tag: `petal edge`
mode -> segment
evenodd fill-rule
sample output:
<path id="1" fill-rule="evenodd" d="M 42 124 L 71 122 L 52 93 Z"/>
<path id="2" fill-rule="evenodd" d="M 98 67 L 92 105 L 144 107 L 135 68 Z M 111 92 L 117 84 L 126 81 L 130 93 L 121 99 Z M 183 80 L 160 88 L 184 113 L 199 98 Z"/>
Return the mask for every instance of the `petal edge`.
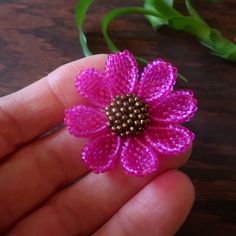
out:
<path id="1" fill-rule="evenodd" d="M 163 156 L 174 157 L 179 154 L 182 153 L 191 147 L 194 139 L 194 133 L 193 133 L 188 129 L 182 126 L 172 125 L 171 125 L 164 127 L 152 128 L 145 134 L 145 138 L 150 145 L 157 151 L 160 156 Z"/>
<path id="2" fill-rule="evenodd" d="M 90 137 L 95 135 L 101 132 L 106 129 L 106 118 L 104 114 L 97 109 L 88 106 L 82 105 L 78 105 L 80 106 L 75 106 L 66 110 L 65 115 L 64 122 L 68 129 L 70 133 L 74 135 L 76 137 Z"/>
<path id="3" fill-rule="evenodd" d="M 103 108 L 112 101 L 111 100 L 111 99 L 108 87 L 105 81 L 105 77 L 104 73 L 100 72 L 100 71 L 93 68 L 89 68 L 80 72 L 76 79 L 75 84 L 75 86 L 80 95 L 86 99 L 93 104 Z"/>
<path id="4" fill-rule="evenodd" d="M 171 91 L 176 81 L 177 73 L 177 69 L 174 67 L 169 63 L 161 59 L 158 59 L 150 63 L 145 67 L 140 80 L 137 86 L 137 91 L 139 96 L 143 98 L 145 101 L 150 102 L 158 99 L 158 100 Z"/>
<path id="5" fill-rule="evenodd" d="M 152 118 L 156 121 L 160 123 L 181 123 L 189 121 L 194 115 L 197 109 L 197 101 L 194 97 L 193 92 L 189 90 L 177 90 L 167 95 L 167 97 L 160 103 L 156 105 L 158 106 L 153 106 L 152 113 Z"/>
<path id="6" fill-rule="evenodd" d="M 147 147 L 141 139 L 131 138 L 126 141 L 126 142 L 123 147 L 121 153 L 120 161 L 122 166 L 126 172 L 127 173 L 136 176 L 144 176 L 152 173 L 156 171 L 157 171 L 159 163 L 157 155 L 152 148 Z"/>
<path id="7" fill-rule="evenodd" d="M 92 172 L 99 173 L 104 172 L 109 170 L 114 166 L 117 159 L 118 154 L 120 146 L 120 138 L 115 135 L 111 133 L 105 133 L 104 135 L 98 136 L 94 139 L 93 140 L 89 140 L 87 144 L 84 146 L 81 157 L 82 159 L 88 167 L 90 169 L 94 171 Z"/>
<path id="8" fill-rule="evenodd" d="M 126 51 L 114 53 L 109 55 L 105 65 L 105 73 L 107 81 L 109 85 L 109 88 L 113 97 L 117 95 L 122 95 L 133 92 L 136 83 L 138 78 L 138 69 L 136 60 L 132 54 L 129 51 L 125 50 Z"/>

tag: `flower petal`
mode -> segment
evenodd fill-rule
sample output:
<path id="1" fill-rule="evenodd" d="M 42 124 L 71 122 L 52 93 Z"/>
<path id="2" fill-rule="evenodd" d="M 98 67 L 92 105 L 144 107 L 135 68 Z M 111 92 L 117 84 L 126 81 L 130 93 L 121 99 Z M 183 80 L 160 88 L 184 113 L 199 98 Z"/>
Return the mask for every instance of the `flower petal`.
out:
<path id="1" fill-rule="evenodd" d="M 117 158 L 120 145 L 120 138 L 117 136 L 109 132 L 106 133 L 100 136 L 98 136 L 94 139 L 89 141 L 84 147 L 82 153 L 82 159 L 90 169 L 91 169 L 96 173 L 104 172 L 110 169 L 114 166 L 115 163 Z"/>
<path id="2" fill-rule="evenodd" d="M 158 59 L 147 65 L 144 70 L 142 74 L 140 82 L 138 83 L 137 90 L 138 95 L 148 102 L 158 99 L 159 99 L 170 92 L 168 91 L 171 91 L 176 80 L 177 74 L 177 69 L 170 64 L 161 59 Z"/>
<path id="3" fill-rule="evenodd" d="M 183 90 L 177 90 L 170 94 L 159 104 L 155 107 L 153 109 L 151 113 L 154 120 L 158 122 L 183 123 L 189 121 L 193 116 L 197 109 L 197 102 L 192 92 L 191 91 Z"/>
<path id="4" fill-rule="evenodd" d="M 146 146 L 141 138 L 131 138 L 127 140 L 122 149 L 121 156 L 121 164 L 127 173 L 137 176 L 143 176 L 151 173 L 157 170 L 159 162 L 158 159 L 157 155 L 151 147 Z"/>
<path id="5" fill-rule="evenodd" d="M 135 84 L 136 84 L 138 77 L 138 70 L 137 63 L 134 57 L 131 53 L 126 50 L 125 51 L 112 54 L 109 55 L 105 65 L 105 72 L 107 80 L 109 84 L 109 88 L 111 92 L 112 96 L 121 95 L 133 92 Z"/>
<path id="6" fill-rule="evenodd" d="M 186 128 L 182 126 L 169 125 L 171 126 L 163 127 L 159 127 L 155 129 L 151 129 L 151 127 L 146 133 L 145 138 L 147 141 L 160 155 L 174 157 L 179 154 L 191 147 L 193 139 L 194 139 L 194 134 Z"/>
<path id="7" fill-rule="evenodd" d="M 111 99 L 107 84 L 106 85 L 104 73 L 92 68 L 88 69 L 86 69 L 81 72 L 76 79 L 75 85 L 77 90 L 80 94 L 80 95 L 88 100 L 93 104 L 97 105 L 101 107 L 104 107 L 111 102 Z"/>
<path id="8" fill-rule="evenodd" d="M 80 105 L 66 110 L 65 113 L 65 117 L 64 122 L 68 129 L 70 133 L 77 137 L 88 137 L 93 136 L 101 131 L 106 129 L 106 116 L 102 112 L 97 109 L 83 105 Z"/>

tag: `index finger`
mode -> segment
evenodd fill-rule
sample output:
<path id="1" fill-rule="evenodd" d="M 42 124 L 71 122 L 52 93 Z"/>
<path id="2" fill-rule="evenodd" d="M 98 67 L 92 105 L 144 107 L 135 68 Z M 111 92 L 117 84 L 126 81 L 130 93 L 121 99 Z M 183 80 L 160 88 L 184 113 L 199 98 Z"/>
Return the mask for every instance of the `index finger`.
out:
<path id="1" fill-rule="evenodd" d="M 31 85 L 10 95 L 0 98 L 0 158 L 10 153 L 16 149 L 18 145 L 27 142 L 36 137 L 39 136 L 60 123 L 63 119 L 65 107 L 66 108 L 82 102 L 82 99 L 74 88 L 74 80 L 79 71 L 91 67 L 103 70 L 106 57 L 106 54 L 96 55 L 81 59 L 67 64 L 60 67 L 51 73 L 46 77 L 36 82 Z"/>

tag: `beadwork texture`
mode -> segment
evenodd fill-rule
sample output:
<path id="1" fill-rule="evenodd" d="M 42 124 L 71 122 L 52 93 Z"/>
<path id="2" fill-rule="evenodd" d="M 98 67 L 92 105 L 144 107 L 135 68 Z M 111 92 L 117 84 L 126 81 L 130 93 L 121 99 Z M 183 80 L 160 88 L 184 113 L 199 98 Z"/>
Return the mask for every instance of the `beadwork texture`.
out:
<path id="1" fill-rule="evenodd" d="M 146 66 L 139 78 L 137 64 L 133 55 L 125 49 L 125 51 L 112 54 L 109 55 L 105 65 L 105 71 L 102 72 L 92 68 L 83 70 L 76 79 L 75 85 L 78 92 L 91 103 L 90 106 L 80 105 L 76 106 L 65 111 L 65 123 L 70 133 L 77 137 L 88 138 L 88 142 L 84 147 L 82 153 L 82 159 L 88 167 L 96 173 L 104 172 L 110 170 L 118 161 L 127 173 L 137 176 L 143 176 L 149 174 L 158 170 L 160 158 L 170 157 L 174 157 L 183 152 L 190 147 L 194 138 L 194 134 L 180 124 L 189 121 L 193 116 L 197 109 L 197 102 L 192 92 L 187 90 L 173 90 L 177 75 L 177 69 L 167 62 L 161 59 L 156 60 Z M 117 125 L 111 121 L 110 113 L 114 107 L 114 100 L 118 104 L 115 108 L 123 109 L 117 116 L 123 115 L 124 109 L 120 104 L 123 98 L 128 99 L 131 95 L 143 104 L 137 104 L 138 108 L 143 110 L 143 115 L 147 121 L 145 125 L 134 127 L 130 125 L 123 125 L 122 132 L 117 130 Z M 135 119 L 131 121 L 140 125 L 141 115 L 139 119 Z M 134 118 L 135 113 L 127 113 Z M 117 119 L 117 123 L 122 121 L 122 119 Z"/>
<path id="2" fill-rule="evenodd" d="M 119 135 L 123 137 L 125 136 L 136 135 L 141 133 L 143 129 L 147 126 L 150 121 L 149 118 L 149 108 L 148 104 L 135 95 L 133 94 L 128 94 L 126 95 L 116 96 L 112 101 L 110 105 L 106 107 L 106 113 L 108 120 L 108 124 L 112 131 Z"/>

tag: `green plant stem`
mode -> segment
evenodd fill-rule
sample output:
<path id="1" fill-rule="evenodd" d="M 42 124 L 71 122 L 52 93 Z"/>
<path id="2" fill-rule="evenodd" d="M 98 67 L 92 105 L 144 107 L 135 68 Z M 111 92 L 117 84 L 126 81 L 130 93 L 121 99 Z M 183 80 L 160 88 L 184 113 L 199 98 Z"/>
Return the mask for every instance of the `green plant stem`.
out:
<path id="1" fill-rule="evenodd" d="M 185 0 L 185 5 L 190 15 L 186 16 L 177 11 L 174 7 L 166 2 L 166 0 L 145 0 L 144 8 L 149 9 L 156 10 L 161 16 L 156 19 L 153 17 L 148 17 L 150 24 L 156 29 L 160 28 L 161 26 L 166 25 L 175 30 L 181 30 L 185 32 L 189 33 L 196 37 L 202 44 L 212 50 L 213 54 L 223 58 L 230 61 L 236 62 L 236 44 L 232 42 L 223 36 L 219 31 L 215 29 L 210 27 L 201 17 L 193 7 L 190 0 Z"/>
<path id="2" fill-rule="evenodd" d="M 85 35 L 83 32 L 83 25 L 86 14 L 89 7 L 92 4 L 93 0 L 80 0 L 76 6 L 75 13 L 76 21 L 76 25 L 78 29 L 79 33 L 80 42 L 83 52 L 83 53 L 85 56 L 89 56 L 93 54 L 92 53 L 89 49 L 87 44 L 87 40 Z"/>
<path id="3" fill-rule="evenodd" d="M 113 52 L 119 51 L 119 49 L 114 43 L 111 39 L 108 33 L 108 28 L 110 24 L 115 18 L 128 14 L 136 14 L 149 15 L 153 16 L 160 17 L 160 14 L 159 14 L 155 11 L 142 8 L 138 7 L 126 7 L 122 8 L 119 8 L 111 11 L 103 17 L 101 25 L 102 27 L 102 32 L 105 40 L 109 49 Z M 144 65 L 148 63 L 149 62 L 145 59 L 141 57 L 136 57 L 139 63 L 144 64 Z M 186 82 L 188 81 L 184 76 L 178 73 L 179 78 Z"/>
<path id="4" fill-rule="evenodd" d="M 150 15 L 159 17 L 159 14 L 155 11 L 146 9 L 139 7 L 125 7 L 123 8 L 119 8 L 111 11 L 107 14 L 106 14 L 102 20 L 101 26 L 102 28 L 102 32 L 105 40 L 110 50 L 114 52 L 117 51 L 119 51 L 118 47 L 114 44 L 110 37 L 108 33 L 108 27 L 111 22 L 116 18 L 120 16 L 122 16 L 126 14 L 135 14 Z M 141 63 L 145 62 L 146 63 L 142 58 L 139 58 Z"/>

